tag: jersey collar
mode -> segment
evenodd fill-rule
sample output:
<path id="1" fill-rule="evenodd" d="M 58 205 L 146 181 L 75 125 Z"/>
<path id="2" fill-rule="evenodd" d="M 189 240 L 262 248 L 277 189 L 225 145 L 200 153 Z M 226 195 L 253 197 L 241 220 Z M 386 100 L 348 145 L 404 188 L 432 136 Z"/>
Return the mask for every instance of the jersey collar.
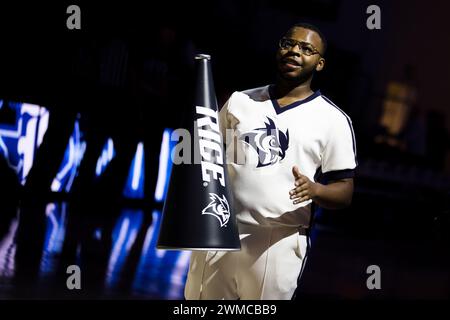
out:
<path id="1" fill-rule="evenodd" d="M 277 114 L 279 114 L 286 111 L 299 106 L 312 100 L 321 95 L 321 94 L 320 90 L 315 91 L 315 92 L 306 98 L 301 100 L 296 101 L 286 106 L 282 107 L 281 108 L 275 97 L 274 89 L 274 85 L 270 85 L 268 89 L 269 91 L 269 95 L 273 106 Z"/>

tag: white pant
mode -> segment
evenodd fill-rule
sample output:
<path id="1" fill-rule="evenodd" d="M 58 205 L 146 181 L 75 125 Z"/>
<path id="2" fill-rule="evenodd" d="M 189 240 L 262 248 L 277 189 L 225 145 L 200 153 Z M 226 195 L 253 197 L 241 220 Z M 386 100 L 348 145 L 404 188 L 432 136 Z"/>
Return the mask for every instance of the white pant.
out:
<path id="1" fill-rule="evenodd" d="M 231 299 L 256 300 L 264 299 L 277 300 L 290 300 L 297 286 L 297 279 L 300 273 L 307 248 L 307 236 L 299 234 L 299 230 L 294 227 L 265 227 L 239 224 L 241 251 L 194 251 L 191 256 L 188 278 L 185 289 L 185 299 L 190 300 L 204 299 L 208 300 Z"/>

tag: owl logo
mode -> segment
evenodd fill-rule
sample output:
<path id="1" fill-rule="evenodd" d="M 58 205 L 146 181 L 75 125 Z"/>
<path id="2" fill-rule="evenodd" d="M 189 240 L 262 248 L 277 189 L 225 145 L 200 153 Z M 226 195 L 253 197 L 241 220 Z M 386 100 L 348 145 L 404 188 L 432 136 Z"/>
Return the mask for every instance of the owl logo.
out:
<path id="1" fill-rule="evenodd" d="M 285 158 L 289 143 L 289 133 L 287 129 L 285 134 L 275 126 L 275 122 L 267 116 L 268 122 L 265 122 L 265 128 L 258 128 L 243 134 L 238 138 L 241 140 L 252 148 L 258 155 L 258 161 L 257 168 L 275 164 L 277 162 Z"/>
<path id="2" fill-rule="evenodd" d="M 230 213 L 228 201 L 224 195 L 223 194 L 221 199 L 217 194 L 213 193 L 209 193 L 211 201 L 202 211 L 202 214 L 208 214 L 213 216 L 218 219 L 220 223 L 220 227 L 225 227 L 228 222 L 230 217 Z"/>

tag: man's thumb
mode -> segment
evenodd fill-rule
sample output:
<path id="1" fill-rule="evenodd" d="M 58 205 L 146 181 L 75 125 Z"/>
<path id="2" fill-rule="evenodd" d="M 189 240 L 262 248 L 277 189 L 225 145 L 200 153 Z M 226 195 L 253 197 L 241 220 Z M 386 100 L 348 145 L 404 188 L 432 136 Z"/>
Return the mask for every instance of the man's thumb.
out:
<path id="1" fill-rule="evenodd" d="M 293 166 L 292 171 L 295 178 L 300 178 L 301 176 L 301 174 L 297 166 Z"/>

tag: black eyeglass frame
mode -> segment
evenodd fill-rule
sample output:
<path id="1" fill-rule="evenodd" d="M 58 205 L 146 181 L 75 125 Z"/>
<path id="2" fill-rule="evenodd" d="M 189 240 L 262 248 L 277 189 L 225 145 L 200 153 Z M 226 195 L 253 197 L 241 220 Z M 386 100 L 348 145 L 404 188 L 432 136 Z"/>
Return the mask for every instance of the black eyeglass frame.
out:
<path id="1" fill-rule="evenodd" d="M 289 38 L 284 37 L 280 39 L 278 44 L 280 48 L 285 50 L 295 48 L 293 47 L 298 46 L 300 50 L 301 54 L 303 54 L 307 56 L 311 56 L 315 54 L 319 54 L 320 57 L 322 57 L 321 53 L 310 43 L 302 41 L 299 41 Z M 303 50 L 302 46 L 304 46 L 305 45 L 310 46 L 313 50 L 313 52 L 309 54 L 305 53 Z M 287 41 L 285 40 L 292 42 L 293 44 L 294 45 L 283 46 L 282 43 L 283 41 Z"/>

